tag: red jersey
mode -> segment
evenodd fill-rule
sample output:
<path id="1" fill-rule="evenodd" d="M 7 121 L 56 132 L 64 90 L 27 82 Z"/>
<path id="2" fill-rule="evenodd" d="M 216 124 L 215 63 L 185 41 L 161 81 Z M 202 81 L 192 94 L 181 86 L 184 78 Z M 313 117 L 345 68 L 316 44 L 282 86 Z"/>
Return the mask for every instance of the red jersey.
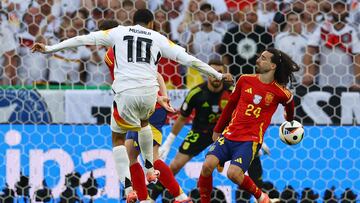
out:
<path id="1" fill-rule="evenodd" d="M 115 59 L 114 55 L 113 48 L 109 48 L 106 53 L 104 57 L 104 60 L 109 69 L 111 78 L 112 78 L 113 81 L 114 79 L 114 73 Z M 156 103 L 156 107 L 154 108 L 159 109 L 157 108 L 162 108 L 160 104 L 158 103 Z"/>
<path id="2" fill-rule="evenodd" d="M 271 119 L 279 104 L 286 106 L 287 120 L 293 120 L 293 112 L 294 106 L 292 93 L 287 89 L 274 81 L 269 84 L 262 83 L 259 78 L 259 75 L 242 75 L 239 79 L 233 92 L 214 129 L 214 132 L 223 132 L 224 137 L 233 141 L 252 141 L 262 143 L 264 134 L 270 123 Z"/>

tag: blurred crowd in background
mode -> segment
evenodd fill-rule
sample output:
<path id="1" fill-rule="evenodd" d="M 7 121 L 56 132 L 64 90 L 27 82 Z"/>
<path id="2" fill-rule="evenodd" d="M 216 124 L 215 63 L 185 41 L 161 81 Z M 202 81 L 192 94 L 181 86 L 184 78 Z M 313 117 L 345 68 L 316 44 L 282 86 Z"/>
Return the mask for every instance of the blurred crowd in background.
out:
<path id="1" fill-rule="evenodd" d="M 134 11 L 140 8 L 147 8 L 154 12 L 155 20 L 155 29 L 176 43 L 184 47 L 192 54 L 205 62 L 215 59 L 221 60 L 232 74 L 237 77 L 241 74 L 255 73 L 256 59 L 260 52 L 269 47 L 275 47 L 289 54 L 301 67 L 301 71 L 297 73 L 293 84 L 297 85 L 301 84 L 307 87 L 314 85 L 321 87 L 326 86 L 336 87 L 340 86 L 360 91 L 360 0 L 147 0 L 0 0 L 0 85 L 60 84 L 69 85 L 101 86 L 112 84 L 109 72 L 103 60 L 107 47 L 86 46 L 45 55 L 37 53 L 31 53 L 30 49 L 34 42 L 41 42 L 52 45 L 68 38 L 98 30 L 98 26 L 106 19 L 116 20 L 122 25 L 131 25 Z M 200 73 L 163 58 L 158 67 L 170 89 L 190 88 L 202 82 L 204 78 Z"/>

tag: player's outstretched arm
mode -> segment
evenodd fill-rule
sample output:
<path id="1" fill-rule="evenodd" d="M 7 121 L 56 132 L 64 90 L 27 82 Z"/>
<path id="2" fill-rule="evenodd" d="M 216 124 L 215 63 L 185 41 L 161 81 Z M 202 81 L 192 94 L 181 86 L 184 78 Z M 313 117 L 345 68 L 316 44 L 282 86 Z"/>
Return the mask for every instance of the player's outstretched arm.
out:
<path id="1" fill-rule="evenodd" d="M 57 44 L 50 46 L 46 46 L 45 44 L 39 43 L 35 43 L 32 48 L 31 47 L 32 52 L 48 53 L 56 52 L 65 49 L 77 47 L 87 45 L 95 45 L 110 46 L 113 44 L 112 39 L 108 33 L 108 31 L 99 31 L 95 32 L 91 32 L 90 34 L 86 35 L 77 36 L 63 41 Z"/>
<path id="2" fill-rule="evenodd" d="M 222 74 L 218 72 L 210 66 L 207 64 L 198 59 L 191 55 L 185 52 L 185 50 L 184 50 L 177 55 L 177 60 L 178 62 L 191 67 L 207 75 L 212 76 L 220 80 L 231 81 L 233 81 L 233 79 L 231 75 L 227 73 L 226 74 Z"/>
<path id="3" fill-rule="evenodd" d="M 187 53 L 184 48 L 180 46 L 175 44 L 162 35 L 159 35 L 159 44 L 163 57 L 168 58 L 172 60 L 174 60 L 182 64 L 193 68 L 196 69 L 201 72 L 214 77 L 220 80 L 230 81 L 234 81 L 230 74 L 222 74 L 218 72 L 207 64 Z"/>
<path id="4" fill-rule="evenodd" d="M 164 160 L 165 160 L 170 150 L 171 146 L 174 141 L 176 137 L 183 127 L 185 125 L 187 118 L 183 116 L 180 114 L 178 118 L 173 125 L 171 133 L 169 134 L 164 142 L 159 149 L 159 156 Z"/>

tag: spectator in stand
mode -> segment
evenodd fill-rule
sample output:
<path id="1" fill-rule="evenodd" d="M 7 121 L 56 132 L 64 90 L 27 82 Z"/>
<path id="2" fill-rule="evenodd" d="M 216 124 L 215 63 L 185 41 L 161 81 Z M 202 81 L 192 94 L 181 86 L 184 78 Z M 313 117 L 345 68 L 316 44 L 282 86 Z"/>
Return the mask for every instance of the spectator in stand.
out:
<path id="1" fill-rule="evenodd" d="M 21 59 L 19 65 L 19 70 L 18 72 L 20 81 L 21 82 L 17 84 L 26 85 L 30 85 L 36 82 L 43 82 L 47 81 L 48 68 L 47 61 L 47 56 L 36 53 L 32 53 L 30 48 L 37 41 L 45 41 L 45 39 L 37 37 L 41 34 L 40 28 L 40 24 L 44 18 L 41 14 L 39 8 L 34 7 L 30 7 L 26 12 L 23 17 L 23 31 L 18 34 L 17 36 L 19 44 L 17 52 Z"/>
<path id="2" fill-rule="evenodd" d="M 272 41 L 272 36 L 267 33 L 265 29 L 257 24 L 257 17 L 256 10 L 251 6 L 246 6 L 240 13 L 240 21 L 239 26 L 232 28 L 228 30 L 223 39 L 218 53 L 222 55 L 224 64 L 229 65 L 229 70 L 231 74 L 237 77 L 241 74 L 248 74 L 255 73 L 255 66 L 257 55 L 265 49 L 273 46 Z"/>
<path id="3" fill-rule="evenodd" d="M 198 58 L 206 63 L 213 59 L 219 60 L 220 56 L 216 52 L 216 51 L 221 43 L 222 38 L 222 34 L 214 29 L 216 29 L 215 25 L 217 21 L 218 17 L 215 13 L 213 8 L 209 3 L 205 3 L 200 6 L 200 12 L 198 13 L 199 19 L 201 23 L 201 30 L 196 32 L 187 31 L 188 34 L 183 33 L 190 36 L 186 38 L 188 39 L 183 39 L 184 41 L 181 40 L 181 45 L 185 46 L 188 45 L 189 51 L 193 54 Z"/>
<path id="4" fill-rule="evenodd" d="M 183 75 L 183 67 L 181 66 L 176 62 L 165 58 L 161 58 L 158 65 L 158 71 L 163 77 L 168 89 L 180 88 L 184 88 L 184 83 L 182 75 Z M 159 9 L 155 11 L 154 18 L 155 16 L 154 25 L 154 30 L 159 32 L 170 39 L 171 39 L 170 27 L 170 23 L 167 19 L 168 13 L 163 10 L 164 9 L 159 8 Z"/>
<path id="5" fill-rule="evenodd" d="M 90 58 L 92 54 L 90 50 L 86 46 L 82 46 L 74 49 L 68 49 L 57 52 L 53 54 L 49 60 L 49 82 L 56 84 L 65 84 L 69 85 L 80 84 L 85 84 L 86 80 L 85 63 Z M 78 35 L 78 30 L 72 25 L 76 24 L 70 20 L 64 20 L 61 26 L 62 30 L 60 35 L 61 39 L 67 39 Z"/>
<path id="6" fill-rule="evenodd" d="M 355 26 L 359 31 L 360 29 L 360 2 L 357 0 L 350 0 L 350 7 L 349 22 Z"/>
<path id="7" fill-rule="evenodd" d="M 179 38 L 180 43 L 187 43 L 187 41 L 190 37 L 191 33 L 195 33 L 201 30 L 201 22 L 205 20 L 204 19 L 200 19 L 199 13 L 200 10 L 200 6 L 203 1 L 204 0 L 190 0 L 188 7 L 188 9 L 184 12 L 184 16 L 182 21 L 177 29 L 180 35 L 180 40 Z M 186 46 L 186 44 L 182 44 L 182 46 Z M 186 38 L 185 39 L 185 40 L 182 39 Z"/>
<path id="8" fill-rule="evenodd" d="M 258 3 L 257 16 L 258 14 L 258 24 L 266 29 L 268 29 L 268 26 L 269 28 L 271 24 L 277 11 L 277 5 L 274 0 L 260 0 Z"/>
<path id="9" fill-rule="evenodd" d="M 310 38 L 311 34 L 316 30 L 319 24 L 321 24 L 324 19 L 324 17 L 319 11 L 319 7 L 318 3 L 314 0 L 310 0 L 305 3 L 305 9 L 303 13 L 301 15 L 301 20 L 303 24 L 302 33 L 306 38 Z"/>
<path id="10" fill-rule="evenodd" d="M 17 44 L 14 37 L 14 34 L 6 21 L 0 18 L 0 45 L 1 43 L 0 50 L 0 66 L 2 67 L 0 70 L 0 85 L 16 85 L 17 83 L 17 69 L 18 61 L 16 57 L 16 49 L 18 45 Z"/>
<path id="11" fill-rule="evenodd" d="M 302 64 L 305 51 L 307 44 L 307 40 L 302 34 L 302 26 L 299 15 L 294 12 L 289 12 L 286 16 L 287 25 L 284 32 L 280 32 L 275 38 L 275 42 L 274 43 L 276 48 L 286 53 L 298 64 L 302 67 L 300 64 Z M 294 73 L 296 83 L 301 83 L 303 72 L 303 68 L 298 72 Z"/>
<path id="12" fill-rule="evenodd" d="M 304 57 L 305 73 L 303 77 L 303 84 L 308 86 L 315 83 L 322 87 L 323 86 L 341 86 L 350 87 L 351 89 L 360 90 L 360 48 L 359 31 L 347 23 L 346 19 L 348 16 L 348 8 L 345 0 L 338 0 L 333 3 L 332 11 L 331 12 L 332 20 L 324 22 L 313 34 L 309 39 L 306 53 Z M 320 53 L 320 69 L 315 65 L 313 59 L 317 53 Z"/>
<path id="13" fill-rule="evenodd" d="M 246 7 L 251 6 L 255 6 L 257 2 L 256 0 L 225 0 L 225 2 L 229 11 L 232 12 L 237 12 L 242 10 Z"/>
<path id="14" fill-rule="evenodd" d="M 155 19 L 154 24 L 154 30 L 156 30 L 163 35 L 169 38 L 170 38 L 170 25 L 166 18 L 166 14 L 163 10 L 159 9 L 154 12 Z"/>
<path id="15" fill-rule="evenodd" d="M 135 11 L 135 5 L 133 1 L 129 0 L 125 0 L 124 2 L 123 0 L 121 7 L 116 13 L 116 17 L 118 21 L 121 25 L 131 24 L 131 20 Z"/>

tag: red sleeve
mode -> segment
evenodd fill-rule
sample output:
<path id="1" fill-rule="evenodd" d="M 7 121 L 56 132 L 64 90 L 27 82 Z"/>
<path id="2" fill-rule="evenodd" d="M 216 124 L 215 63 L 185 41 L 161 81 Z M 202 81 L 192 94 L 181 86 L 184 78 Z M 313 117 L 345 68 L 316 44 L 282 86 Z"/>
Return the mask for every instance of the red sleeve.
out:
<path id="1" fill-rule="evenodd" d="M 223 131 L 230 121 L 232 116 L 232 114 L 237 105 L 238 102 L 241 94 L 241 84 L 240 86 L 241 77 L 240 77 L 233 92 L 232 92 L 228 101 L 228 102 L 223 110 L 219 119 L 213 131 L 214 132 L 220 133 L 223 132 Z"/>
<path id="2" fill-rule="evenodd" d="M 291 101 L 290 101 L 285 105 L 286 119 L 287 121 L 291 121 L 294 120 L 294 101 L 292 98 Z"/>

